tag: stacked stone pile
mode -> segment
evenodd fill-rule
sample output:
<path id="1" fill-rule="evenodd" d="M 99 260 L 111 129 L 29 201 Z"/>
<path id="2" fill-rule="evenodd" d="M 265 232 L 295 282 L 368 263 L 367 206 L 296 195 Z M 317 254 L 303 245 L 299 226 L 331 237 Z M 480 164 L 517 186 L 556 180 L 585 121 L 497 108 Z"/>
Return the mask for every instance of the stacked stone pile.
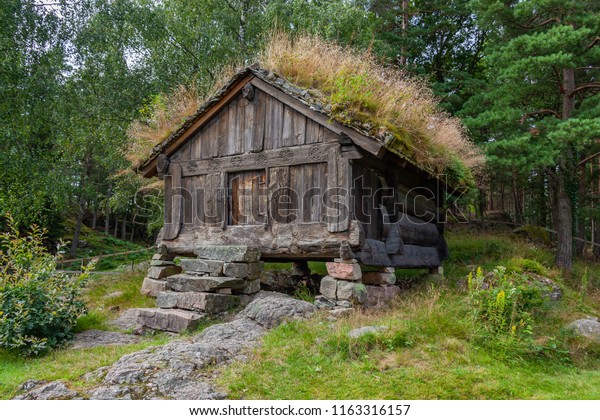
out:
<path id="1" fill-rule="evenodd" d="M 260 283 L 259 276 L 263 266 L 260 260 L 260 252 L 256 247 L 242 246 L 214 246 L 206 245 L 196 249 L 197 258 L 180 259 L 180 267 L 168 264 L 163 267 L 174 267 L 170 275 L 157 278 L 149 275 L 160 275 L 152 271 L 156 266 L 152 266 L 142 288 L 143 294 L 147 289 L 153 293 L 146 293 L 157 297 L 157 308 L 139 309 L 138 322 L 149 328 L 178 332 L 192 328 L 203 318 L 209 314 L 218 314 L 249 302 L 250 296 L 260 291 Z"/>
<path id="2" fill-rule="evenodd" d="M 316 307 L 332 309 L 336 307 L 341 307 L 345 308 L 365 305 L 367 302 L 367 291 L 365 285 L 361 282 L 362 276 L 362 271 L 356 259 L 335 259 L 334 262 L 327 262 L 326 266 L 329 275 L 321 278 L 320 291 L 321 295 L 316 297 L 315 303 Z"/>
<path id="3" fill-rule="evenodd" d="M 142 294 L 149 296 L 156 297 L 159 292 L 165 291 L 167 286 L 166 281 L 167 277 L 181 273 L 182 269 L 174 263 L 175 254 L 168 254 L 166 247 L 163 246 L 159 248 L 157 253 L 152 256 L 151 265 L 143 282 L 141 290 Z"/>
<path id="4" fill-rule="evenodd" d="M 386 306 L 388 302 L 398 295 L 400 291 L 399 286 L 395 285 L 396 281 L 395 269 L 392 267 L 381 267 L 377 271 L 364 273 L 362 279 L 367 291 L 368 299 L 368 307 L 373 308 L 380 308 Z"/>

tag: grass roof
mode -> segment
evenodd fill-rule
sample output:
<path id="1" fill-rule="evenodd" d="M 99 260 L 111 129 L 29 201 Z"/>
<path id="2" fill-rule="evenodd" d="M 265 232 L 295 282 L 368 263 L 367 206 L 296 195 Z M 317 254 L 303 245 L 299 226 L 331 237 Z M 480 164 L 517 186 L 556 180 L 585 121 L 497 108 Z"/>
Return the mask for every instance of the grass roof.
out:
<path id="1" fill-rule="evenodd" d="M 473 175 L 484 163 L 484 157 L 480 150 L 470 141 L 461 122 L 439 109 L 437 100 L 423 81 L 412 77 L 402 70 L 383 66 L 368 52 L 359 52 L 310 35 L 294 37 L 282 32 L 274 32 L 257 57 L 259 66 L 284 78 L 291 83 L 308 91 L 326 105 L 326 113 L 334 120 L 353 127 L 382 142 L 387 149 L 409 160 L 416 165 L 434 174 L 446 174 L 451 184 L 466 186 L 473 184 Z M 195 114 L 202 100 L 198 96 L 195 89 L 180 88 L 175 94 L 157 101 L 149 110 L 147 120 L 134 122 L 130 130 L 130 136 L 134 139 L 131 157 L 139 162 L 141 157 L 148 157 L 152 148 L 173 133 L 185 119 Z M 229 68 L 224 71 L 220 81 L 212 93 L 233 75 L 235 69 Z"/>

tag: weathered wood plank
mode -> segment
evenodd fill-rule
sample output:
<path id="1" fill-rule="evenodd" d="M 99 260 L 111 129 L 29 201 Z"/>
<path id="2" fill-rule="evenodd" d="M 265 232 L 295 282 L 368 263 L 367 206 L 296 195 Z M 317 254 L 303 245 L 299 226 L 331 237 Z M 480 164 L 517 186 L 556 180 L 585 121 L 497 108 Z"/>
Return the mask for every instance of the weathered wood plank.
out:
<path id="1" fill-rule="evenodd" d="M 183 233 L 174 241 L 162 240 L 158 245 L 165 245 L 170 253 L 181 255 L 194 255 L 194 251 L 199 245 L 198 238 L 202 238 L 201 243 L 205 245 L 228 245 L 233 243 L 241 245 L 250 245 L 258 247 L 261 252 L 261 258 L 289 258 L 300 259 L 304 257 L 308 259 L 315 258 L 326 258 L 331 259 L 339 256 L 339 249 L 342 242 L 347 241 L 352 248 L 357 249 L 360 245 L 360 234 L 357 222 L 352 222 L 347 232 L 328 233 L 326 223 L 273 224 L 271 229 L 266 229 L 260 225 L 228 226 L 223 229 L 216 227 L 203 227 L 196 229 L 192 232 Z"/>
<path id="2" fill-rule="evenodd" d="M 336 158 L 338 162 L 337 165 L 338 169 L 337 176 L 337 183 L 340 193 L 337 205 L 338 212 L 337 223 L 337 231 L 343 231 L 348 228 L 350 213 L 349 209 L 350 207 L 350 166 L 348 160 L 343 158 L 338 149 Z"/>
<path id="3" fill-rule="evenodd" d="M 268 189 L 268 194 L 270 222 L 279 223 L 288 223 L 290 218 L 289 212 L 290 198 L 289 192 L 290 184 L 290 172 L 289 167 L 285 166 L 275 167 L 269 169 L 269 174 L 268 178 L 269 182 Z"/>
<path id="4" fill-rule="evenodd" d="M 227 112 L 226 113 L 225 109 L 221 115 L 220 113 L 217 128 L 217 134 L 216 138 L 211 138 L 210 153 L 209 155 L 203 155 L 203 158 L 216 157 L 225 155 L 225 150 L 229 135 L 229 120 Z"/>
<path id="5" fill-rule="evenodd" d="M 190 177 L 192 181 L 194 190 L 193 192 L 194 202 L 196 206 L 194 213 L 194 227 L 203 226 L 205 222 L 205 201 L 206 187 L 205 183 L 206 177 L 205 175 L 198 175 L 200 176 Z"/>
<path id="6" fill-rule="evenodd" d="M 183 219 L 184 204 L 183 202 L 184 198 L 181 192 L 182 182 L 182 176 L 181 165 L 172 162 L 169 168 L 170 176 L 165 176 L 165 184 L 170 186 L 169 191 L 165 190 L 165 196 L 168 197 L 171 204 L 165 206 L 165 218 L 163 238 L 166 240 L 171 240 L 176 238 L 180 232 Z"/>
<path id="7" fill-rule="evenodd" d="M 263 150 L 264 139 L 265 133 L 265 123 L 266 105 L 265 94 L 259 91 L 255 93 L 255 97 L 253 102 L 254 110 L 254 129 L 250 152 L 259 152 Z"/>
<path id="8" fill-rule="evenodd" d="M 289 167 L 289 182 L 290 192 L 289 216 L 288 223 L 303 223 L 302 197 L 305 189 L 304 183 L 305 179 L 305 170 L 306 165 L 297 165 Z"/>
<path id="9" fill-rule="evenodd" d="M 222 175 L 220 172 L 207 174 L 206 179 L 206 191 L 205 189 L 206 205 L 205 222 L 209 224 L 218 225 L 224 220 L 222 194 L 223 194 Z"/>
<path id="10" fill-rule="evenodd" d="M 289 107 L 284 105 L 283 112 L 282 129 L 282 133 L 281 146 L 285 147 L 296 146 L 295 127 L 295 121 L 294 114 L 296 113 L 293 109 Z"/>
<path id="11" fill-rule="evenodd" d="M 306 119 L 305 142 L 303 143 L 308 144 L 319 143 L 323 141 L 323 128 L 321 125 L 309 118 Z"/>
<path id="12" fill-rule="evenodd" d="M 193 205 L 194 202 L 193 197 L 193 192 L 195 187 L 193 178 L 189 177 L 187 178 L 182 178 L 183 195 L 183 207 L 184 205 L 183 213 L 182 230 L 189 229 L 193 227 L 193 214 L 194 210 Z"/>
<path id="13" fill-rule="evenodd" d="M 282 133 L 283 113 L 284 107 L 283 103 L 272 97 L 265 95 L 266 101 L 266 113 L 265 130 L 264 149 L 276 149 L 281 147 Z"/>
<path id="14" fill-rule="evenodd" d="M 326 162 L 330 150 L 340 148 L 335 144 L 329 143 L 325 144 L 297 146 L 293 148 L 289 148 L 274 150 L 263 150 L 262 152 L 233 156 L 222 157 L 213 159 L 190 161 L 181 163 L 184 176 L 192 176 L 210 173 L 216 168 L 220 170 L 225 171 L 264 169 L 265 167 L 290 166 L 321 162 Z"/>
<path id="15" fill-rule="evenodd" d="M 202 115 L 197 118 L 195 122 L 188 127 L 177 139 L 167 146 L 163 152 L 169 156 L 171 156 L 180 146 L 186 142 L 189 137 L 195 133 L 201 128 L 226 106 L 227 106 L 232 99 L 238 95 L 245 84 L 255 77 L 253 74 L 249 74 L 241 79 L 213 106 L 206 110 Z M 153 177 L 156 173 L 155 158 L 142 168 L 140 169 L 145 177 Z"/>
<path id="16" fill-rule="evenodd" d="M 301 113 L 307 117 L 317 122 L 337 134 L 344 131 L 349 135 L 356 144 L 373 155 L 378 156 L 385 150 L 382 144 L 376 140 L 363 135 L 339 123 L 330 121 L 330 118 L 326 115 L 311 109 L 306 105 L 278 89 L 268 84 L 257 78 L 253 78 L 251 82 L 257 88 L 267 93 L 281 102 Z"/>
<path id="17" fill-rule="evenodd" d="M 325 195 L 326 214 L 329 232 L 338 232 L 338 208 L 337 204 L 338 196 L 338 162 L 339 147 L 328 150 L 328 176 L 327 189 Z"/>

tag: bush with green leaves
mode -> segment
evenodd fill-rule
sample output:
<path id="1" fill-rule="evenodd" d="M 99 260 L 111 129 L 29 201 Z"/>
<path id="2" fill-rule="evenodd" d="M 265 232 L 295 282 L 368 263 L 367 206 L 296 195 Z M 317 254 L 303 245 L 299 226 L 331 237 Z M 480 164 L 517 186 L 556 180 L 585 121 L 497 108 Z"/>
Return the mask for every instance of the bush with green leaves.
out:
<path id="1" fill-rule="evenodd" d="M 505 267 L 500 266 L 484 277 L 482 270 L 478 268 L 475 274 L 470 273 L 468 277 L 469 302 L 475 321 L 485 336 L 506 339 L 510 341 L 522 340 L 531 337 L 535 312 L 541 309 L 543 302 L 543 293 L 547 291 L 548 286 L 531 279 L 527 274 L 515 272 L 507 272 Z"/>
<path id="2" fill-rule="evenodd" d="M 70 276 L 56 271 L 57 258 L 47 251 L 43 245 L 44 231 L 34 225 L 26 236 L 21 236 L 12 218 L 8 216 L 8 230 L 0 235 L 0 347 L 15 350 L 24 355 L 29 356 L 42 354 L 73 337 L 73 331 L 77 318 L 86 312 L 85 304 L 81 298 L 81 290 L 88 278 L 93 265 L 88 265 L 82 274 L 75 276 Z"/>

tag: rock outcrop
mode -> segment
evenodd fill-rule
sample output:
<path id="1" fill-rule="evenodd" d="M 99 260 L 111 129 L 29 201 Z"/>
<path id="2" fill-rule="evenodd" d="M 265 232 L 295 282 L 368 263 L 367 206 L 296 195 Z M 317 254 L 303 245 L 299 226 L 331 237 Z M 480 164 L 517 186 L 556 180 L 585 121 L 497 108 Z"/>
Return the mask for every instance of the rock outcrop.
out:
<path id="1" fill-rule="evenodd" d="M 199 334 L 188 339 L 174 341 L 162 346 L 150 348 L 124 356 L 111 366 L 101 368 L 83 376 L 91 384 L 86 391 L 74 392 L 61 382 L 45 383 L 31 383 L 17 399 L 73 399 L 77 398 L 100 399 L 218 399 L 226 398 L 226 394 L 214 388 L 214 370 L 208 367 L 220 366 L 244 357 L 245 350 L 259 345 L 260 340 L 267 330 L 291 319 L 305 319 L 313 315 L 317 309 L 312 304 L 294 299 L 287 295 L 264 291 L 255 295 L 254 299 L 231 322 L 210 326 Z"/>

